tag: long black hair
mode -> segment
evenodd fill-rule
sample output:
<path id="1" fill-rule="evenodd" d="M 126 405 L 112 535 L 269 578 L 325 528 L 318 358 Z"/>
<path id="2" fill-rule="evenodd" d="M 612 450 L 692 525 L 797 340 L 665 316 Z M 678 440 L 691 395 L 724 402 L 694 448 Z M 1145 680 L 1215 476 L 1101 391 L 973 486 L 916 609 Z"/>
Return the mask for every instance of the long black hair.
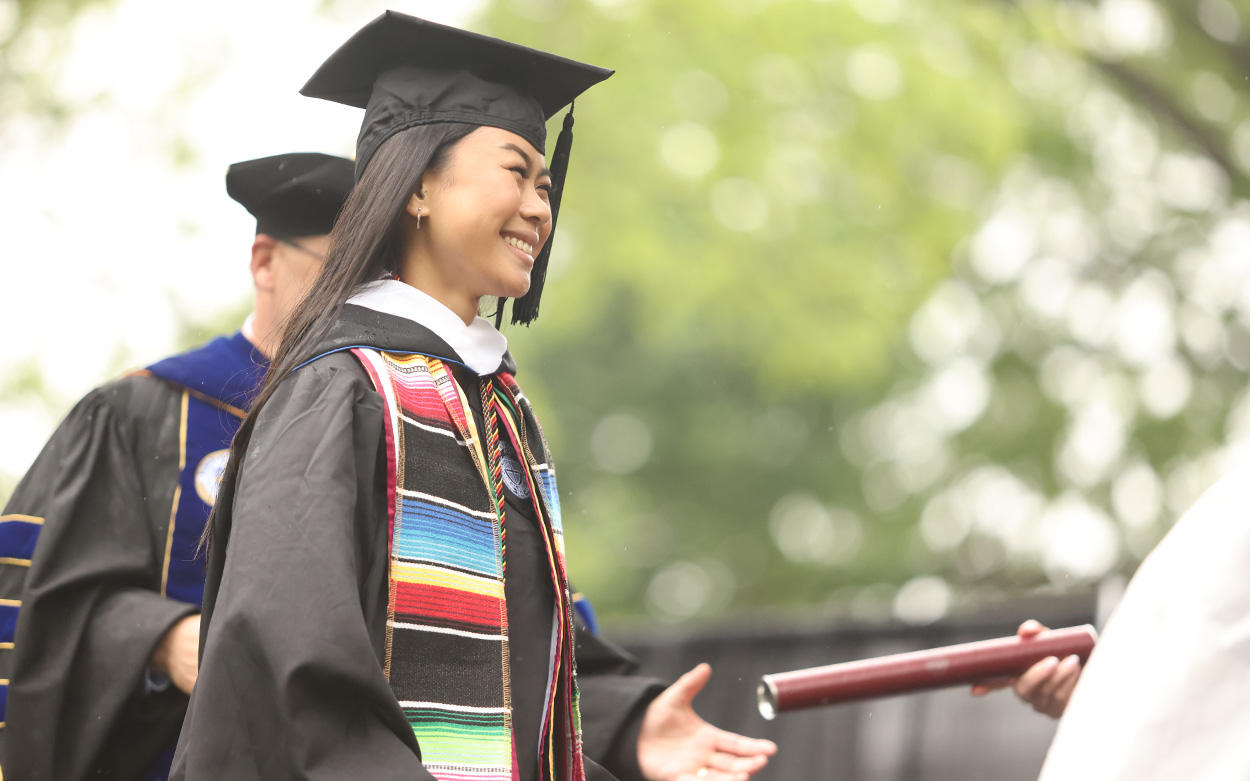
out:
<path id="1" fill-rule="evenodd" d="M 229 458 L 221 478 L 223 486 L 233 485 L 260 412 L 273 395 L 282 379 L 305 361 L 309 360 L 340 314 L 342 307 L 360 285 L 398 271 L 402 256 L 406 208 L 411 196 L 417 192 L 424 172 L 442 170 L 455 143 L 478 127 L 472 124 L 442 123 L 409 128 L 390 137 L 375 153 L 345 203 L 330 235 L 330 250 L 313 286 L 283 321 L 281 340 L 256 398 L 231 444 Z M 214 507 L 201 540 L 201 548 L 209 547 L 220 503 Z M 219 495 L 227 501 L 234 491 L 222 491 Z"/>

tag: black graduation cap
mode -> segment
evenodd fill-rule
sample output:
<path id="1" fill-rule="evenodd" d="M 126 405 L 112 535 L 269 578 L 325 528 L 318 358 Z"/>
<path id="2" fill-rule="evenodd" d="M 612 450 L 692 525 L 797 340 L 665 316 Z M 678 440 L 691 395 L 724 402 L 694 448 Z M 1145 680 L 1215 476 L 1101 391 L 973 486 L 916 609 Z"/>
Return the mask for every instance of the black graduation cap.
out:
<path id="1" fill-rule="evenodd" d="M 301 90 L 301 94 L 366 109 L 357 144 L 357 180 L 380 145 L 397 132 L 420 125 L 453 122 L 497 127 L 517 133 L 545 155 L 546 121 L 585 90 L 611 76 L 613 71 L 504 41 L 389 10 L 358 31 L 327 59 Z M 514 304 L 512 322 L 528 324 L 536 317 L 552 243 L 550 236 L 531 273 L 531 290 Z M 550 162 L 554 186 L 551 201 L 554 232 L 572 139 L 573 111 L 569 110 Z"/>
<path id="2" fill-rule="evenodd" d="M 257 218 L 257 232 L 280 238 L 329 234 L 354 183 L 354 163 L 349 159 L 317 153 L 291 153 L 236 163 L 229 167 L 226 176 L 227 193 Z"/>

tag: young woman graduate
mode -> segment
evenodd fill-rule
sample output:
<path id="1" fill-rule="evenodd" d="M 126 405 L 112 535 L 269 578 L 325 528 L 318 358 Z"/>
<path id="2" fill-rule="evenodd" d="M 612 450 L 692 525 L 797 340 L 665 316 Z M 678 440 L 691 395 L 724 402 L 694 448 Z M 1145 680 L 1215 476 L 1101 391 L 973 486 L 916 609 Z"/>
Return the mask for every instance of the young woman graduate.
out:
<path id="1" fill-rule="evenodd" d="M 537 421 L 517 382 L 505 338 L 477 312 L 483 298 L 513 299 L 513 323 L 535 319 L 572 136 L 569 112 L 548 169 L 544 165 L 545 121 L 611 71 L 388 11 L 356 34 L 321 67 L 302 92 L 366 109 L 357 149 L 357 185 L 338 221 L 322 276 L 291 318 L 263 388 L 233 445 L 212 524 L 199 676 L 175 758 L 174 779 L 474 779 L 572 781 L 613 777 L 584 756 L 574 665 L 574 620 L 564 560 L 559 502 L 551 459 Z M 705 671 L 695 671 L 683 690 L 646 694 L 633 772 L 649 778 L 744 779 L 764 764 L 773 744 L 722 733 L 694 716 L 687 702 Z M 649 716 L 669 696 L 667 719 Z M 622 701 L 623 717 L 638 709 Z"/>

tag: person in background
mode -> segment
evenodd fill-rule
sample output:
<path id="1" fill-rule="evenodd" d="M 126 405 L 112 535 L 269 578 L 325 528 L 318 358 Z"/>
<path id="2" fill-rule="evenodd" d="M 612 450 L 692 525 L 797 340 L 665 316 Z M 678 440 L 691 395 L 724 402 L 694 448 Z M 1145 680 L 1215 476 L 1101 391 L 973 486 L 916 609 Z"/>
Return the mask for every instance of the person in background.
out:
<path id="1" fill-rule="evenodd" d="M 322 154 L 296 153 L 237 163 L 226 172 L 227 192 L 258 219 L 249 262 L 255 289 L 254 310 L 238 332 L 94 389 L 71 410 L 20 483 L 0 516 L 0 672 L 8 687 L 0 692 L 0 767 L 11 780 L 58 781 L 105 778 L 133 781 L 167 778 L 175 742 L 198 671 L 199 613 L 204 584 L 204 560 L 196 549 L 216 493 L 227 449 L 277 345 L 283 322 L 319 270 L 328 248 L 328 234 L 353 184 L 353 162 Z"/>

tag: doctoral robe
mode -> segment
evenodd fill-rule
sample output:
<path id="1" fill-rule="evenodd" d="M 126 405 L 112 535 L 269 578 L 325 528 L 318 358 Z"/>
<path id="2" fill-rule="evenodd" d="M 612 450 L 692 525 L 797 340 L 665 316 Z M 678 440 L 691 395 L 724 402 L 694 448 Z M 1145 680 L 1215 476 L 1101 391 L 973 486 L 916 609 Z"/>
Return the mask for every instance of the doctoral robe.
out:
<path id="1" fill-rule="evenodd" d="M 204 561 L 193 560 L 223 452 L 235 430 L 249 390 L 260 377 L 259 355 L 239 333 L 100 387 L 81 400 L 63 421 L 14 492 L 0 517 L 0 636 L 0 678 L 8 680 L 0 763 L 7 778 L 31 781 L 74 781 L 91 778 L 160 779 L 165 777 L 188 698 L 166 681 L 153 685 L 148 663 L 159 641 L 176 622 L 199 611 Z"/>

